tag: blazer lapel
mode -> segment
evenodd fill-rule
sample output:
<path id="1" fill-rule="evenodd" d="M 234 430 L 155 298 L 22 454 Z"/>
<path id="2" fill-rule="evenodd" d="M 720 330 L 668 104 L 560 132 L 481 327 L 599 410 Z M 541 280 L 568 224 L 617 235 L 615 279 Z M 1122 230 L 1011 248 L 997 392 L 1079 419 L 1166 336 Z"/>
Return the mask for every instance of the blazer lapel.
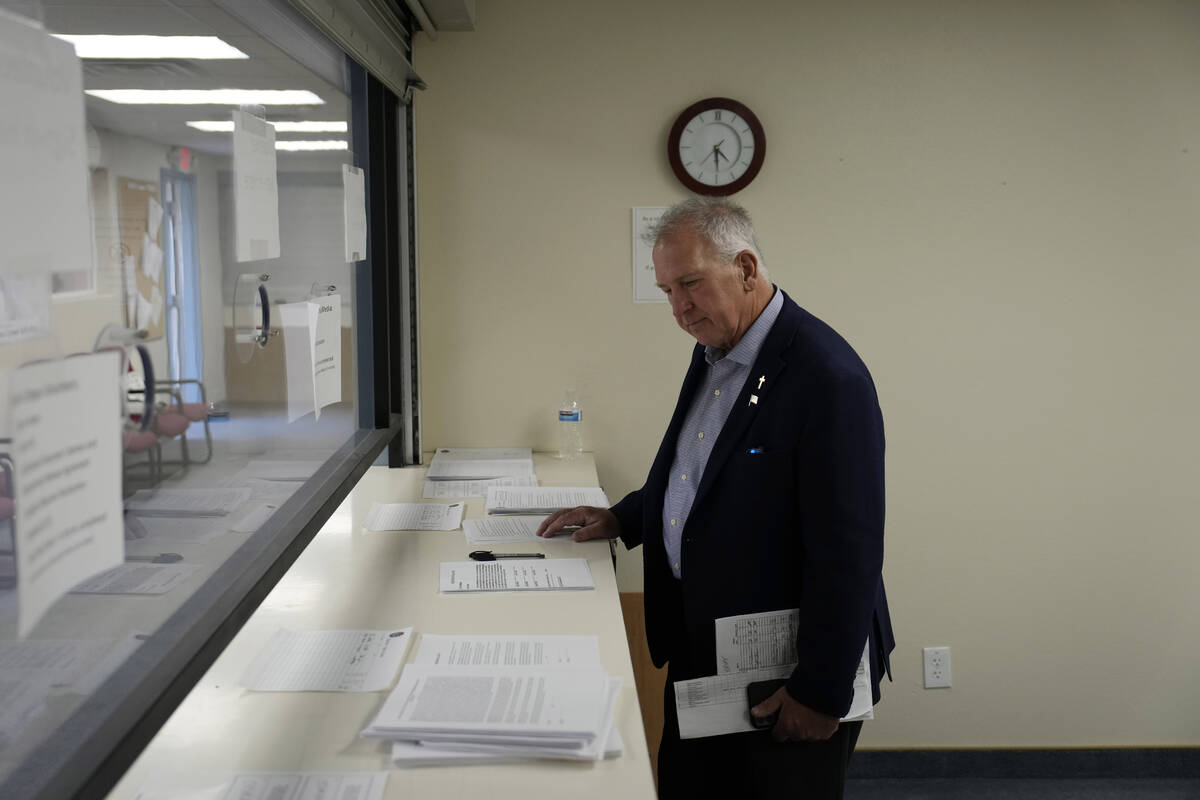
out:
<path id="1" fill-rule="evenodd" d="M 793 341 L 801 318 L 801 310 L 785 293 L 783 308 L 767 336 L 748 378 L 725 423 L 706 464 L 693 506 L 697 508 L 711 487 L 725 462 L 743 442 L 743 436 L 761 409 L 771 401 L 771 391 L 777 383 L 776 379 L 786 366 L 786 361 L 782 357 Z"/>

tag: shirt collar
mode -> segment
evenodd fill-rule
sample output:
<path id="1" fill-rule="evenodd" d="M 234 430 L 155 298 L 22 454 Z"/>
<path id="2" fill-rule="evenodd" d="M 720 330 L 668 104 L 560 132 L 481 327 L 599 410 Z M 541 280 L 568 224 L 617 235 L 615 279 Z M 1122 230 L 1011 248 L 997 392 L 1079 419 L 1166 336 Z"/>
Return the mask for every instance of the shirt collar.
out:
<path id="1" fill-rule="evenodd" d="M 736 363 L 749 366 L 754 363 L 771 328 L 775 322 L 782 308 L 783 296 L 777 287 L 773 287 L 773 296 L 767 305 L 736 345 L 728 352 L 716 347 L 705 346 L 705 360 L 711 366 L 724 359 L 729 359 Z"/>

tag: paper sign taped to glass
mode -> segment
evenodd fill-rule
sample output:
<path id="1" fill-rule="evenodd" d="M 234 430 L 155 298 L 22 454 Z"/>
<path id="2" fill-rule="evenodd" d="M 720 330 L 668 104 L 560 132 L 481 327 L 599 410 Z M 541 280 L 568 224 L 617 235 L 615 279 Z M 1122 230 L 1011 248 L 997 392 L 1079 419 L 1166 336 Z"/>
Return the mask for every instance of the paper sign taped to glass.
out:
<path id="1" fill-rule="evenodd" d="M 329 295 L 315 300 L 279 305 L 284 338 L 288 401 L 288 422 L 293 421 L 311 412 L 319 419 L 322 407 L 341 401 L 341 301 L 339 295 Z"/>
<path id="2" fill-rule="evenodd" d="M 681 739 L 697 738 L 756 730 L 750 720 L 746 688 L 751 682 L 787 678 L 795 668 L 795 635 L 799 619 L 798 608 L 721 618 L 715 621 L 715 628 L 718 675 L 675 682 L 674 689 Z M 853 680 L 854 693 L 851 708 L 841 721 L 873 720 L 872 696 L 867 642 Z"/>

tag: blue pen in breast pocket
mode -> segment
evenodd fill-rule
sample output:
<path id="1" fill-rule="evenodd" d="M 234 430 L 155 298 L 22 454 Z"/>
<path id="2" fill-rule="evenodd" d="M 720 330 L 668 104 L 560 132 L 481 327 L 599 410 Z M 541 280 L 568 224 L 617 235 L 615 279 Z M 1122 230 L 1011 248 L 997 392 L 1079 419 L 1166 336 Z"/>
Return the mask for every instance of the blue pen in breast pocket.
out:
<path id="1" fill-rule="evenodd" d="M 747 450 L 747 454 L 754 455 L 763 454 L 766 452 L 766 448 L 761 446 L 755 446 L 757 447 L 752 447 Z"/>

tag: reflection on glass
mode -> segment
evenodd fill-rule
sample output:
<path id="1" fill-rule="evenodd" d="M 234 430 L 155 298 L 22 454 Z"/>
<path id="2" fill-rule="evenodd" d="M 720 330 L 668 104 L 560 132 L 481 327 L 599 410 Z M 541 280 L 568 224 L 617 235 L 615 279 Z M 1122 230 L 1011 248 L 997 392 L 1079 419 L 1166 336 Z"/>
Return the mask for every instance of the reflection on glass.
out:
<path id="1" fill-rule="evenodd" d="M 23 472 L 10 430 L 0 430 L 0 787 L 34 750 L 54 740 L 88 696 L 119 670 L 132 669 L 127 659 L 225 563 L 258 546 L 256 537 L 273 535 L 269 521 L 356 431 L 353 338 L 354 273 L 344 256 L 343 164 L 353 164 L 346 88 L 334 86 L 287 59 L 255 33 L 227 15 L 218 33 L 202 23 L 219 15 L 184 14 L 165 0 L 152 17 L 163 30 L 147 31 L 142 19 L 154 3 L 89 11 L 88 4 L 49 4 L 36 8 L 48 33 L 71 35 L 81 54 L 88 160 L 78 185 L 86 186 L 91 225 L 81 233 L 93 253 L 34 278 L 0 274 L 0 420 L 15 371 L 29 362 L 58 363 L 73 354 L 107 351 L 119 354 L 109 390 L 120 399 L 120 413 L 93 414 L 85 400 L 71 414 L 119 438 L 122 462 L 110 465 L 121 479 L 123 565 L 94 574 L 55 603 L 27 638 L 18 637 L 15 489 Z M 232 114 L 244 103 L 260 104 L 275 137 L 280 257 L 238 263 Z M 336 362 L 339 401 L 289 422 L 288 382 L 318 377 L 289 375 L 283 338 L 277 332 L 279 305 L 308 303 L 321 311 L 336 303 L 337 357 L 309 358 L 309 370 Z M 123 24 L 136 33 L 226 39 L 169 43 L 166 54 L 134 49 L 162 41 L 77 37 L 119 33 Z M 33 296 L 44 313 L 29 322 L 3 309 L 30 306 Z M 184 44 L 227 49 L 188 53 Z M 27 335 L 3 335 L 21 324 Z M 20 191 L 6 181 L 0 193 Z"/>

